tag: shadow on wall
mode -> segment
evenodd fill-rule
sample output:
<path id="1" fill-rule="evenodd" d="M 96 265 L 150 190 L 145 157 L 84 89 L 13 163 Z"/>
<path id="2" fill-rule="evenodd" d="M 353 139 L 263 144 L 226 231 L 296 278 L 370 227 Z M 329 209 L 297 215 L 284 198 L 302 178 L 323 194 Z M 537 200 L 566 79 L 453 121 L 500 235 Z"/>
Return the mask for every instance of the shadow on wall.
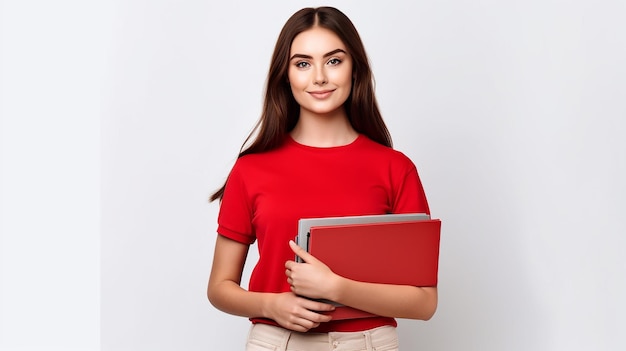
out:
<path id="1" fill-rule="evenodd" d="M 507 140 L 496 140 L 463 134 L 460 130 L 458 135 L 440 141 L 431 147 L 438 153 L 422 163 L 422 168 L 430 167 L 432 181 L 427 185 L 434 217 L 442 218 L 442 234 L 439 279 L 439 306 L 436 315 L 428 322 L 401 320 L 399 330 L 402 347 L 409 350 L 520 350 L 545 349 L 549 342 L 549 321 L 540 300 L 541 288 L 529 275 L 529 258 L 523 256 L 524 227 L 530 215 L 517 198 L 516 175 L 513 163 L 507 161 Z"/>

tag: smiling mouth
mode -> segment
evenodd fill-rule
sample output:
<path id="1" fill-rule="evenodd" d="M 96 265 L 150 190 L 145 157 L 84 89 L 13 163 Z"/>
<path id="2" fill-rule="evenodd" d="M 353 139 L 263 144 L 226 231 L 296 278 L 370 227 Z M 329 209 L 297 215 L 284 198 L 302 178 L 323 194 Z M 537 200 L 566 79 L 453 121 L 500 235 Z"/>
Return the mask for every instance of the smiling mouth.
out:
<path id="1" fill-rule="evenodd" d="M 335 90 L 325 90 L 323 91 L 312 91 L 308 92 L 310 95 L 317 99 L 324 99 L 330 96 L 334 91 Z"/>

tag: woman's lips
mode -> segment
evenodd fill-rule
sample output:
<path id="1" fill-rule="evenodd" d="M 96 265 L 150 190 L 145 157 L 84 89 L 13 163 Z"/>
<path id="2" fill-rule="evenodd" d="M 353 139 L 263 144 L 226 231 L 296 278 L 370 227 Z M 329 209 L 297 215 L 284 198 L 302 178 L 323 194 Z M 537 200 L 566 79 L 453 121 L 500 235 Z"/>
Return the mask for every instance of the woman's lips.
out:
<path id="1" fill-rule="evenodd" d="M 310 91 L 309 94 L 315 98 L 318 99 L 324 99 L 328 97 L 332 94 L 334 90 L 324 90 L 322 91 Z"/>

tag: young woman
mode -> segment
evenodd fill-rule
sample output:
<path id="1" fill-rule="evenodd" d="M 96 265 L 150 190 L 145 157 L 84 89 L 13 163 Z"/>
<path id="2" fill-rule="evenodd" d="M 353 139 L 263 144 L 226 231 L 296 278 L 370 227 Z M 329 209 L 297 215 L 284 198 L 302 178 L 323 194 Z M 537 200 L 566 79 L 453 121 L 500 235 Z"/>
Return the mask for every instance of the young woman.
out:
<path id="1" fill-rule="evenodd" d="M 333 348 L 337 350 L 397 350 L 396 318 L 429 320 L 436 310 L 437 289 L 357 282 L 337 275 L 324 264 L 293 243 L 299 218 L 420 212 L 428 214 L 429 208 L 415 166 L 405 155 L 391 148 L 391 138 L 380 114 L 374 93 L 372 74 L 362 42 L 351 21 L 339 10 L 327 7 L 301 9 L 287 21 L 280 34 L 271 60 L 262 115 L 255 129 L 256 134 L 249 136 L 223 187 L 212 196 L 211 200 L 221 199 L 214 259 L 208 286 L 208 298 L 215 307 L 225 312 L 250 318 L 253 324 L 248 339 L 247 350 L 317 350 Z M 333 310 L 334 306 L 312 299 L 327 299 L 371 313 L 379 317 L 333 321 L 325 312 Z M 259 259 L 251 275 L 248 291 L 239 286 L 249 246 L 258 239 Z M 293 262 L 295 253 L 303 258 L 305 263 Z"/>

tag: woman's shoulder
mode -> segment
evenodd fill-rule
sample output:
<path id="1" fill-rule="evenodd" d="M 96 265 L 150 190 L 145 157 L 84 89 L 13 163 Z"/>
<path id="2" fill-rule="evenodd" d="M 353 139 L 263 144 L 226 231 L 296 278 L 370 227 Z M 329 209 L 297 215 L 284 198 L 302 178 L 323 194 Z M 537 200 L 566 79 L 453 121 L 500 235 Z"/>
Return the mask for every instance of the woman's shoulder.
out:
<path id="1" fill-rule="evenodd" d="M 260 152 L 249 153 L 241 156 L 236 159 L 234 167 L 247 169 L 248 168 L 253 168 L 267 164 L 272 162 L 276 162 L 281 156 L 284 152 L 285 145 L 284 144 L 272 149 Z"/>
<path id="2" fill-rule="evenodd" d="M 237 158 L 234 164 L 233 169 L 243 170 L 243 171 L 247 170 L 251 170 L 269 162 L 272 162 L 271 154 L 267 152 L 262 152 L 260 153 L 247 154 Z"/>
<path id="3" fill-rule="evenodd" d="M 413 166 L 413 162 L 406 154 L 401 151 L 385 145 L 376 142 L 363 135 L 362 137 L 363 141 L 362 144 L 364 149 L 367 153 L 373 157 L 378 157 L 382 160 L 386 160 L 389 162 L 400 165 L 408 165 Z"/>

